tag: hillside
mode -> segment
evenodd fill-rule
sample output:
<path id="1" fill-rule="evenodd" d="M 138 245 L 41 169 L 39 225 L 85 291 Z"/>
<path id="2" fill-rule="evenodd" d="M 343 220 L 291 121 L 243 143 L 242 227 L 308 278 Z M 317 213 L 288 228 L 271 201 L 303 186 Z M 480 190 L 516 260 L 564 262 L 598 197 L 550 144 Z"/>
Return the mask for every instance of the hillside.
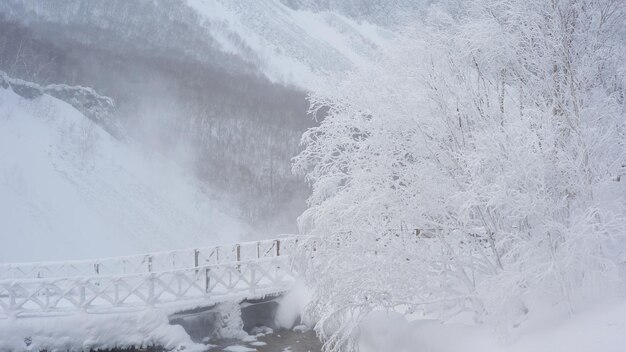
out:
<path id="1" fill-rule="evenodd" d="M 260 71 L 273 81 L 296 85 L 304 89 L 312 89 L 324 84 L 324 77 L 328 74 L 350 70 L 355 67 L 375 60 L 380 57 L 385 44 L 392 36 L 391 32 L 381 27 L 365 22 L 359 22 L 335 12 L 325 10 L 315 12 L 304 9 L 291 8 L 276 0 L 247 1 L 243 0 L 188 0 L 187 4 L 198 12 L 204 20 L 203 24 L 207 27 L 212 38 L 216 40 L 222 50 L 257 63 Z"/>
<path id="2" fill-rule="evenodd" d="M 125 143 L 113 137 L 98 125 L 70 105 L 49 95 L 42 95 L 31 100 L 21 97 L 5 84 L 0 89 L 0 213 L 0 239 L 5 245 L 0 246 L 0 262 L 65 259 L 128 254 L 140 252 L 199 246 L 234 241 L 246 231 L 246 227 L 233 217 L 223 212 L 228 206 L 210 198 L 210 192 L 178 165 L 133 143 Z"/>
<path id="3" fill-rule="evenodd" d="M 0 69 L 15 77 L 43 84 L 61 83 L 91 87 L 117 101 L 115 120 L 131 139 L 151 149 L 156 149 L 174 160 L 183 159 L 189 170 L 210 187 L 235 200 L 237 209 L 256 228 L 255 237 L 270 237 L 279 232 L 296 232 L 295 219 L 305 208 L 305 199 L 310 190 L 302 179 L 291 173 L 291 158 L 300 151 L 299 142 L 303 132 L 316 123 L 307 116 L 307 91 L 323 86 L 327 75 L 345 72 L 359 65 L 378 60 L 393 32 L 385 27 L 369 23 L 368 9 L 362 9 L 357 16 L 337 8 L 274 0 L 251 1 L 239 0 L 92 1 L 80 0 L 63 0 L 52 3 L 38 0 L 7 0 L 0 2 Z"/>

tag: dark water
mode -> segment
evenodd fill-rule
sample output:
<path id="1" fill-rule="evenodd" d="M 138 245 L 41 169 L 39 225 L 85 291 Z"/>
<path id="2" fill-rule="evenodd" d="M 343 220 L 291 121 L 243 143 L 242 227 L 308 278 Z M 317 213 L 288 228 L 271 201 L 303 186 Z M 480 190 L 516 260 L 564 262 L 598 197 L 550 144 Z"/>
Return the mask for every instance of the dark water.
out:
<path id="1" fill-rule="evenodd" d="M 302 332 L 287 330 L 280 330 L 270 334 L 265 335 L 261 334 L 255 337 L 252 336 L 244 341 L 232 339 L 213 341 L 207 347 L 207 352 L 321 352 L 321 344 L 313 331 L 306 331 Z M 106 352 L 169 352 L 158 345 L 153 347 L 137 348 L 133 347 L 127 348 L 107 350 Z M 239 349 L 229 350 L 228 348 L 235 346 L 244 347 Z M 104 352 L 101 350 L 93 350 L 90 352 Z M 249 350 L 242 349 L 247 347 Z"/>
<path id="2" fill-rule="evenodd" d="M 211 343 L 217 345 L 209 350 L 211 352 L 229 352 L 228 347 L 235 346 L 250 348 L 250 352 L 254 351 L 259 352 L 321 352 L 321 344 L 313 331 L 307 331 L 303 332 L 288 330 L 278 330 L 272 334 L 264 335 L 260 335 L 256 337 L 255 341 L 225 340 L 219 341 L 212 341 Z M 243 348 L 239 350 L 245 351 Z M 236 348 L 234 351 L 238 351 Z"/>
<path id="3" fill-rule="evenodd" d="M 246 300 L 241 306 L 240 313 L 235 308 L 232 313 L 240 315 L 242 324 L 226 316 L 230 308 L 218 309 L 211 307 L 181 312 L 170 316 L 170 324 L 182 326 L 194 342 L 207 344 L 208 351 L 213 352 L 321 352 L 321 344 L 314 332 L 303 325 L 299 325 L 293 329 L 277 329 L 275 320 L 278 304 L 275 297 L 269 297 L 259 300 Z M 208 337 L 222 335 L 220 330 L 240 331 L 241 327 L 249 335 L 242 339 L 228 339 L 216 340 Z M 230 323 L 235 323 L 231 327 Z"/>

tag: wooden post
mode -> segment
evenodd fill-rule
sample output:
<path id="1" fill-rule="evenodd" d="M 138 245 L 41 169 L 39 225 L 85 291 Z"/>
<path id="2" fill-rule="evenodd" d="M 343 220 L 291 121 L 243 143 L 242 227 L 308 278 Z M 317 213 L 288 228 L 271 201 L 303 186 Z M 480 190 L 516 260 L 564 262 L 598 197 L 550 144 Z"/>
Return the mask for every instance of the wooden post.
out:
<path id="1" fill-rule="evenodd" d="M 209 272 L 210 270 L 211 269 L 207 268 L 205 270 L 205 293 L 209 293 L 210 283 L 210 276 Z"/>
<path id="2" fill-rule="evenodd" d="M 199 264 L 199 251 L 200 250 L 196 249 L 194 251 L 194 267 L 197 268 L 198 268 Z M 196 275 L 194 279 L 196 279 L 198 276 L 198 269 L 195 270 L 195 275 Z"/>
<path id="3" fill-rule="evenodd" d="M 99 263 L 94 263 L 94 271 L 96 275 L 99 275 Z"/>
<path id="4" fill-rule="evenodd" d="M 280 256 L 280 240 L 275 240 L 276 242 L 276 256 Z"/>
<path id="5" fill-rule="evenodd" d="M 236 252 L 236 261 L 239 262 L 241 261 L 241 245 L 239 244 L 237 244 L 235 248 Z M 241 274 L 240 265 L 236 265 L 236 270 Z"/>
<path id="6" fill-rule="evenodd" d="M 147 257 L 148 268 L 148 272 L 152 272 L 152 257 L 153 256 L 149 255 Z"/>

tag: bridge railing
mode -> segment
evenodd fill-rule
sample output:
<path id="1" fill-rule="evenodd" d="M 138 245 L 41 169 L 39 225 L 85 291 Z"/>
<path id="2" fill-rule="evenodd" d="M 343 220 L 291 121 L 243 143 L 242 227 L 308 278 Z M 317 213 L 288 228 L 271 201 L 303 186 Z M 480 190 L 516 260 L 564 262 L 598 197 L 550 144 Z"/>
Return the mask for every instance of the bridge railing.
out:
<path id="1" fill-rule="evenodd" d="M 229 245 L 196 248 L 127 256 L 96 259 L 58 262 L 10 263 L 0 263 L 0 280 L 11 279 L 27 279 L 60 278 L 139 274 L 202 267 L 208 265 L 238 262 L 256 259 L 277 257 L 290 254 L 299 240 L 297 236 L 292 236 L 271 240 L 265 240 Z"/>
<path id="2" fill-rule="evenodd" d="M 76 277 L 50 278 L 11 280 L 0 280 L 0 318 L 72 314 L 78 312 L 96 313 L 146 309 L 146 307 L 173 308 L 181 307 L 187 309 L 199 306 L 204 306 L 223 301 L 250 298 L 259 298 L 265 295 L 279 293 L 286 290 L 295 278 L 286 255 L 226 263 L 205 265 L 189 268 L 158 272 L 146 272 L 119 276 L 111 275 L 95 275 Z"/>

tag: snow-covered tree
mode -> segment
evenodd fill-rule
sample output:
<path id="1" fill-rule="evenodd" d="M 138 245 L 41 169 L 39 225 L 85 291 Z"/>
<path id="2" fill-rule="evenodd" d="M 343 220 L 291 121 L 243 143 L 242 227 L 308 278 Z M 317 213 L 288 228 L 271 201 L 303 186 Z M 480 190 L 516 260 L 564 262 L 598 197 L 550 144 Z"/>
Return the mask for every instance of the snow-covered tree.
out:
<path id="1" fill-rule="evenodd" d="M 439 314 L 443 319 L 468 310 L 478 321 L 490 321 L 506 327 L 519 322 L 537 299 L 572 302 L 591 294 L 614 292 L 623 277 L 616 255 L 624 246 L 620 239 L 626 233 L 624 171 L 626 160 L 624 5 L 620 0 L 511 0 L 497 1 L 477 0 L 458 2 L 444 2 L 430 7 L 422 22 L 416 23 L 381 63 L 343 78 L 335 90 L 311 96 L 311 112 L 328 112 L 320 126 L 307 130 L 302 139 L 305 150 L 294 159 L 294 171 L 304 174 L 313 187 L 308 210 L 299 218 L 302 231 L 316 239 L 304 247 L 302 270 L 315 292 L 308 311 L 329 351 L 358 349 L 354 338 L 360 319 L 373 309 L 388 308 Z"/>

